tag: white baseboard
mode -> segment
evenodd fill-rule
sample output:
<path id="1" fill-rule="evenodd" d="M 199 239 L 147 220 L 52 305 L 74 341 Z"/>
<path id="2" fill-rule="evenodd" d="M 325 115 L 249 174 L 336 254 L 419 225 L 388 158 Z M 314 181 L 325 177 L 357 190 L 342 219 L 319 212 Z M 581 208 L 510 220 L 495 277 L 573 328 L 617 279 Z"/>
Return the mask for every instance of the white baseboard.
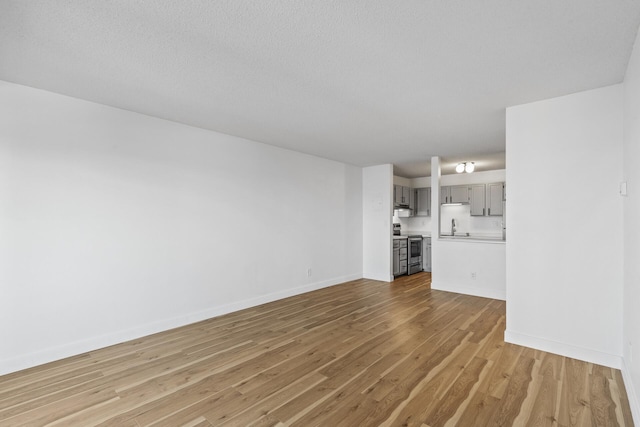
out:
<path id="1" fill-rule="evenodd" d="M 617 369 L 621 369 L 622 365 L 622 356 L 611 354 L 568 344 L 531 336 L 507 330 L 505 331 L 504 340 L 510 343 L 528 347 L 572 358 L 613 368 Z"/>
<path id="2" fill-rule="evenodd" d="M 330 279 L 251 298 L 244 300 L 222 305 L 205 310 L 186 314 L 168 319 L 164 319 L 127 329 L 100 336 L 52 347 L 10 359 L 0 360 L 0 375 L 3 375 L 84 353 L 175 328 L 266 303 L 362 278 L 362 272 Z"/>
<path id="3" fill-rule="evenodd" d="M 461 286 L 453 285 L 440 286 L 440 282 L 431 282 L 431 288 L 435 290 L 439 290 L 457 293 L 475 296 L 500 300 L 506 301 L 506 292 L 498 290 L 492 289 L 473 288 Z"/>
<path id="4" fill-rule="evenodd" d="M 622 366 L 621 370 L 625 387 L 627 394 L 632 415 L 634 424 L 640 426 L 640 403 L 638 400 L 638 395 L 635 389 L 630 370 L 627 367 L 625 359 L 623 357 L 622 362 Z"/>

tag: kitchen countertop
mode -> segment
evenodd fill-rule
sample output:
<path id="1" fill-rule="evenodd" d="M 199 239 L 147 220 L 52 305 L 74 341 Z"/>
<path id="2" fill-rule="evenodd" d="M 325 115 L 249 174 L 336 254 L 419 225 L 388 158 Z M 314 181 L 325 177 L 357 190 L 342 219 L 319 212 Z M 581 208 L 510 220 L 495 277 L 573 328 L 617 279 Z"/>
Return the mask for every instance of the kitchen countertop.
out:
<path id="1" fill-rule="evenodd" d="M 454 236 L 448 235 L 441 235 L 437 238 L 442 241 L 466 242 L 479 243 L 505 243 L 501 235 L 489 234 L 481 234 L 483 233 L 467 235 L 465 233 L 461 233 Z M 399 235 L 394 235 L 392 239 L 397 240 L 407 239 L 410 236 L 418 235 L 424 238 L 432 238 L 431 234 L 423 232 L 410 232 Z"/>
<path id="2" fill-rule="evenodd" d="M 442 235 L 438 237 L 440 241 L 464 242 L 477 243 L 494 243 L 503 244 L 506 242 L 502 238 L 502 236 L 492 235 L 458 235 L 454 236 L 448 235 Z"/>
<path id="3" fill-rule="evenodd" d="M 394 235 L 393 238 L 395 240 L 403 239 L 407 239 L 410 236 L 421 236 L 424 238 L 431 238 L 431 235 L 429 234 L 425 234 L 417 232 L 418 233 L 404 234 L 397 236 L 399 235 Z"/>
<path id="4" fill-rule="evenodd" d="M 420 235 L 423 237 L 431 237 L 431 233 L 427 231 L 406 231 L 408 232 L 403 232 L 402 235 Z"/>
<path id="5" fill-rule="evenodd" d="M 444 235 L 439 236 L 439 240 L 444 241 L 458 242 L 481 243 L 491 243 L 504 244 L 506 240 L 502 240 L 502 236 L 480 235 L 469 235 L 471 236 L 462 235 L 450 236 Z M 403 240 L 407 239 L 411 235 L 420 235 L 424 238 L 431 238 L 432 235 L 415 233 L 416 234 L 398 235 L 394 235 L 392 240 Z"/>

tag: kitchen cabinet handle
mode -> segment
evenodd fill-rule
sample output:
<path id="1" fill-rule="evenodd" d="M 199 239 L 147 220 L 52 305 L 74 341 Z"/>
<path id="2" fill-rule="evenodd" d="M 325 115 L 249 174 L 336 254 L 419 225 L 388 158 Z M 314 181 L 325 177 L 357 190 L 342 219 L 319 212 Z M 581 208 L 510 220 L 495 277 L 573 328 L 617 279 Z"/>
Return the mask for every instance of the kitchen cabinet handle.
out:
<path id="1" fill-rule="evenodd" d="M 488 208 L 488 214 L 490 217 L 490 208 Z"/>

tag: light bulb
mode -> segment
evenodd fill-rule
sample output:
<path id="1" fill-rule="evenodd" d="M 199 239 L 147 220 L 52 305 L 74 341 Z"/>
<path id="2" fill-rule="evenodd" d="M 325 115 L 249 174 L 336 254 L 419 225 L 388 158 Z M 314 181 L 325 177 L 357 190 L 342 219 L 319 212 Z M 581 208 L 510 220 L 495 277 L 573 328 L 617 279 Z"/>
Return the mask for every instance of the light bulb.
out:
<path id="1" fill-rule="evenodd" d="M 464 172 L 465 168 L 465 164 L 463 163 L 459 163 L 456 167 L 456 169 L 455 169 L 457 173 L 461 173 Z"/>
<path id="2" fill-rule="evenodd" d="M 475 167 L 474 162 L 470 162 L 466 163 L 464 170 L 468 173 L 472 173 L 475 169 Z"/>

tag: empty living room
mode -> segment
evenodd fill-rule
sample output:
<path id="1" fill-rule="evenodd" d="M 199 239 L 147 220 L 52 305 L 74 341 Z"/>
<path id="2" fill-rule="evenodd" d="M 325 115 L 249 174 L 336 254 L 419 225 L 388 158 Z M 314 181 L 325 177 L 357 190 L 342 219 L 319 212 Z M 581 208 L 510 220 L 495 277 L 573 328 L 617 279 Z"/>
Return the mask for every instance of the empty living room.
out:
<path id="1" fill-rule="evenodd" d="M 342 1 L 79 1 L 0 1 L 0 426 L 563 426 L 640 426 L 640 219 L 640 123 L 640 3 L 630 1 L 442 2 Z"/>

